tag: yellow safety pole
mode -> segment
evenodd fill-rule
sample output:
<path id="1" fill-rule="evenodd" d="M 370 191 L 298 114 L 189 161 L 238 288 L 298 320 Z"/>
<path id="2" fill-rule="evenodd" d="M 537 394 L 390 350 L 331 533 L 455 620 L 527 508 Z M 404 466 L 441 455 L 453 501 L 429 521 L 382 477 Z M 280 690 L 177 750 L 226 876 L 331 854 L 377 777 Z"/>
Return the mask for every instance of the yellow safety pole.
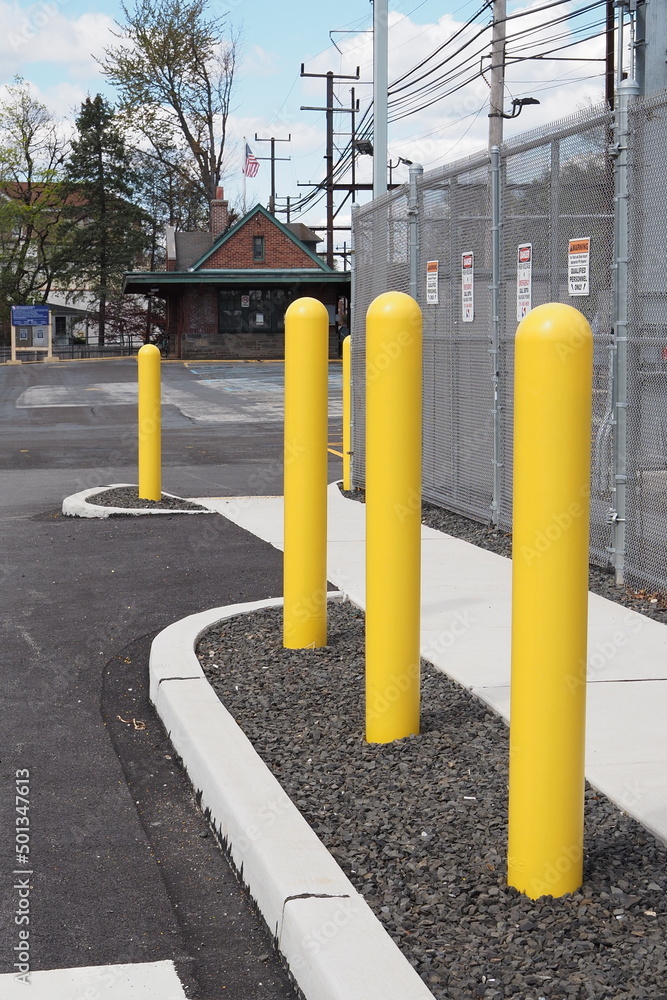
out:
<path id="1" fill-rule="evenodd" d="M 557 897 L 580 888 L 583 876 L 584 771 L 589 538 L 589 491 L 591 432 L 593 336 L 586 318 L 571 306 L 557 303 L 535 307 L 518 327 L 515 344 L 512 653 L 510 735 L 508 883 L 533 899 L 548 894 Z"/>
<path id="2" fill-rule="evenodd" d="M 342 436 L 343 458 L 343 490 L 351 490 L 351 419 L 352 415 L 351 398 L 351 336 L 345 336 L 342 345 L 342 384 L 343 421 Z"/>
<path id="3" fill-rule="evenodd" d="M 326 307 L 314 298 L 304 297 L 294 301 L 287 310 L 285 317 L 285 407 L 284 430 L 284 597 L 283 642 L 285 648 L 325 647 L 327 641 L 326 572 L 327 526 L 328 357 L 329 319 Z"/>
<path id="4" fill-rule="evenodd" d="M 420 633 L 421 447 L 422 384 L 422 319 L 419 305 L 409 296 L 400 292 L 386 292 L 375 299 L 368 308 L 366 331 L 366 740 L 381 744 L 419 732 L 420 704 Z"/>
<path id="5" fill-rule="evenodd" d="M 138 351 L 138 366 L 138 498 L 153 500 L 161 500 L 161 441 L 160 352 L 155 345 L 147 344 Z"/>

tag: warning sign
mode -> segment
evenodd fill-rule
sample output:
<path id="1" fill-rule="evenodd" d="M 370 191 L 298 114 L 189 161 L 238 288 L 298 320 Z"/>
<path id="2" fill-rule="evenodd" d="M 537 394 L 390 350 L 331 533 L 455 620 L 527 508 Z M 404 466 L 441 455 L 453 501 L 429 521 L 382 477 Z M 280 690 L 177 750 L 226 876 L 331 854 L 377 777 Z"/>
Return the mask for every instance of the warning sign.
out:
<path id="1" fill-rule="evenodd" d="M 532 307 L 532 244 L 523 244 L 518 246 L 517 261 L 517 280 L 516 284 L 517 296 L 517 321 L 521 321 L 530 311 Z"/>
<path id="2" fill-rule="evenodd" d="M 438 304 L 438 273 L 439 263 L 436 259 L 435 261 L 428 261 L 426 267 L 426 300 L 427 304 Z"/>
<path id="3" fill-rule="evenodd" d="M 464 252 L 461 259 L 462 281 L 462 322 L 473 322 L 474 318 L 474 256 L 473 252 Z"/>
<path id="4" fill-rule="evenodd" d="M 588 296 L 590 292 L 589 277 L 590 253 L 590 237 L 585 238 L 569 240 L 568 259 L 568 288 L 570 296 Z"/>

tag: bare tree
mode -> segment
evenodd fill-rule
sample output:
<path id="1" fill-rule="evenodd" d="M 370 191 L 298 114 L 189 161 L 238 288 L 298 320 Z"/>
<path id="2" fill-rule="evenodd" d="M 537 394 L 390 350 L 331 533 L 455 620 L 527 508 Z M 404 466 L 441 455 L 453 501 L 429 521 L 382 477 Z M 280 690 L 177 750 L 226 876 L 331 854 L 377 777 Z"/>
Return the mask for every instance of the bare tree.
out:
<path id="1" fill-rule="evenodd" d="M 0 312 L 5 319 L 11 303 L 46 301 L 54 276 L 55 259 L 61 242 L 64 204 L 61 187 L 62 165 L 67 146 L 51 113 L 31 95 L 29 86 L 17 77 L 13 84 L 8 86 L 6 99 L 0 105 Z"/>
<path id="2" fill-rule="evenodd" d="M 195 162 L 204 197 L 209 201 L 214 198 L 222 173 L 237 54 L 238 34 L 227 28 L 225 19 L 208 16 L 208 0 L 136 0 L 134 10 L 122 4 L 125 22 L 119 25 L 120 44 L 108 48 L 101 63 L 102 71 L 119 90 L 120 110 L 130 125 L 145 137 L 158 160 L 174 169 L 174 150 L 187 148 Z"/>

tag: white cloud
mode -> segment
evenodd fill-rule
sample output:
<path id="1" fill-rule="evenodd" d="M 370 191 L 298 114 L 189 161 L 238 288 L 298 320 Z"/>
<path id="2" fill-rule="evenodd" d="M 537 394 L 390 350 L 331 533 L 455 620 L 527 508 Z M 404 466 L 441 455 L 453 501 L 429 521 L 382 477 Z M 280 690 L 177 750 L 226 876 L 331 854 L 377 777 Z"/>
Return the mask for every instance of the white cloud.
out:
<path id="1" fill-rule="evenodd" d="M 238 68 L 238 76 L 241 80 L 244 77 L 270 77 L 279 73 L 279 56 L 258 45 L 255 44 L 250 46 L 249 50 L 243 54 L 242 60 Z"/>
<path id="2" fill-rule="evenodd" d="M 7 77 L 20 74 L 32 63 L 59 64 L 66 68 L 68 79 L 81 80 L 99 75 L 99 71 L 94 56 L 102 56 L 104 47 L 113 41 L 111 33 L 115 26 L 114 19 L 103 13 L 87 13 L 75 18 L 68 19 L 62 3 L 57 0 L 45 0 L 22 10 L 16 3 L 0 2 L 0 59 Z"/>

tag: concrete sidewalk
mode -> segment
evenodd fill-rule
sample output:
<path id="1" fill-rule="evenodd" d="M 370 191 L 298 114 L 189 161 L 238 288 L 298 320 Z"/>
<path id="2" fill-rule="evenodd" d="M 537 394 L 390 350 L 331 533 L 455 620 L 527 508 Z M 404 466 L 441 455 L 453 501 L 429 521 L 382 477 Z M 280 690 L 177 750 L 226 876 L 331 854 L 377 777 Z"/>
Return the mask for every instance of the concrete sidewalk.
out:
<path id="1" fill-rule="evenodd" d="M 667 693 L 667 627 L 607 599 L 589 594 L 589 648 L 588 667 L 586 776 L 592 785 L 633 816 L 662 841 L 667 843 L 667 730 L 663 722 Z M 483 700 L 505 719 L 509 718 L 511 561 L 435 530 L 422 527 L 422 591 L 421 650 L 424 657 Z M 335 484 L 329 488 L 328 579 L 362 608 L 365 604 L 365 505 L 344 498 Z M 282 550 L 283 497 L 241 497 L 197 500 Z"/>

